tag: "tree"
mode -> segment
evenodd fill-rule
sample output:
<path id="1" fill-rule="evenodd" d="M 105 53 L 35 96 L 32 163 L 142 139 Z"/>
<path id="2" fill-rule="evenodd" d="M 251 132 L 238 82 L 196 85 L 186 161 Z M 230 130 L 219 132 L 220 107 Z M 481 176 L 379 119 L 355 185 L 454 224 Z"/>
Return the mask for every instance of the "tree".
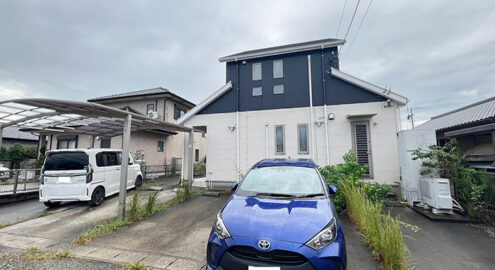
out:
<path id="1" fill-rule="evenodd" d="M 435 145 L 429 146 L 428 150 L 420 149 L 410 150 L 413 156 L 412 159 L 415 160 L 419 159 L 423 160 L 422 164 L 422 169 L 421 174 L 424 175 L 436 176 L 437 175 L 443 178 L 453 179 L 455 175 L 456 169 L 458 167 L 463 163 L 463 158 L 457 146 L 457 139 L 453 139 L 448 141 L 445 145 L 441 147 Z"/>
<path id="2" fill-rule="evenodd" d="M 20 166 L 21 162 L 25 160 L 26 156 L 26 150 L 21 144 L 17 143 L 13 145 L 7 150 L 7 159 L 11 160 L 13 162 L 14 168 L 16 167 L 20 168 Z"/>

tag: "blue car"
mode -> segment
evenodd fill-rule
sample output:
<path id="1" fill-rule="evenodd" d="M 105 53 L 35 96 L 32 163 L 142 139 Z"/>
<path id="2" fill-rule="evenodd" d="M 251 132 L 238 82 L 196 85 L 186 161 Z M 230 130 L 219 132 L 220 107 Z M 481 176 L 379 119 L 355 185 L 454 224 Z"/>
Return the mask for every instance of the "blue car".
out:
<path id="1" fill-rule="evenodd" d="M 346 269 L 346 249 L 344 235 L 331 198 L 337 191 L 336 186 L 327 186 L 314 161 L 307 159 L 265 159 L 254 165 L 239 185 L 233 184 L 234 193 L 219 213 L 210 235 L 207 250 L 207 269 L 228 270 L 254 270 L 258 269 L 271 270 Z"/>

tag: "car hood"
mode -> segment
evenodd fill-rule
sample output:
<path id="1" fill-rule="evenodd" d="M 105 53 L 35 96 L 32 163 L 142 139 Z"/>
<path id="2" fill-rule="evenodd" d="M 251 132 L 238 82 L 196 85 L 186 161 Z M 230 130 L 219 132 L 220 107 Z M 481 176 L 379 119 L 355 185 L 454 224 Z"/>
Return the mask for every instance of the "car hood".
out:
<path id="1" fill-rule="evenodd" d="M 226 227 L 232 236 L 243 237 L 254 237 L 258 238 L 267 237 L 278 240 L 301 243 L 305 243 L 325 227 L 334 216 L 334 212 L 328 199 L 316 199 L 290 200 L 248 197 L 233 195 L 222 211 L 222 218 Z"/>

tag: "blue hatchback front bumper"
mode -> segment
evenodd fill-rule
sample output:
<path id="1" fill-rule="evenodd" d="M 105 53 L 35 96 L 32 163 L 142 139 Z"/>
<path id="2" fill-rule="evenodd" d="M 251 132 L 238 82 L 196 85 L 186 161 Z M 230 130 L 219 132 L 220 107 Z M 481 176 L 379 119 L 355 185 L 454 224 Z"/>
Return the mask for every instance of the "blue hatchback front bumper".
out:
<path id="1" fill-rule="evenodd" d="M 207 251 L 207 269 L 212 270 L 247 270 L 249 266 L 280 266 L 281 270 L 332 269 L 346 270 L 346 251 L 344 235 L 339 223 L 337 236 L 336 240 L 328 246 L 318 251 L 316 251 L 300 243 L 289 242 L 268 238 L 262 238 L 270 241 L 271 246 L 269 251 L 263 251 L 257 247 L 257 242 L 262 239 L 251 237 L 233 237 L 223 240 L 219 239 L 215 231 L 213 229 L 210 235 Z"/>

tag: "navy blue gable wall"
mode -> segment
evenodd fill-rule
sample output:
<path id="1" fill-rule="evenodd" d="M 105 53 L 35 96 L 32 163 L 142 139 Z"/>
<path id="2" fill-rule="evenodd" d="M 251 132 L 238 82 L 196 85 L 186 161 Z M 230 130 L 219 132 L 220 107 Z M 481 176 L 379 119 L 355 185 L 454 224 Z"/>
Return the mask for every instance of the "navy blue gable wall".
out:
<path id="1" fill-rule="evenodd" d="M 226 81 L 232 81 L 232 88 L 212 103 L 201 110 L 198 114 L 203 114 L 235 112 L 239 106 L 239 111 L 248 111 L 303 107 L 309 107 L 308 64 L 307 54 L 311 55 L 313 106 L 323 106 L 325 101 L 329 105 L 371 102 L 381 101 L 385 99 L 366 90 L 331 76 L 328 72 L 331 66 L 338 68 L 337 47 L 320 50 L 246 60 L 246 65 L 241 62 L 227 62 L 226 67 Z M 283 60 L 283 78 L 273 79 L 273 60 Z M 262 63 L 262 81 L 252 81 L 252 63 Z M 273 94 L 273 86 L 277 84 L 284 84 L 284 94 Z M 252 88 L 262 86 L 262 96 L 252 96 Z M 239 87 L 239 96 L 236 94 Z M 324 67 L 322 71 L 322 58 Z M 327 95 L 324 95 L 324 87 Z"/>

